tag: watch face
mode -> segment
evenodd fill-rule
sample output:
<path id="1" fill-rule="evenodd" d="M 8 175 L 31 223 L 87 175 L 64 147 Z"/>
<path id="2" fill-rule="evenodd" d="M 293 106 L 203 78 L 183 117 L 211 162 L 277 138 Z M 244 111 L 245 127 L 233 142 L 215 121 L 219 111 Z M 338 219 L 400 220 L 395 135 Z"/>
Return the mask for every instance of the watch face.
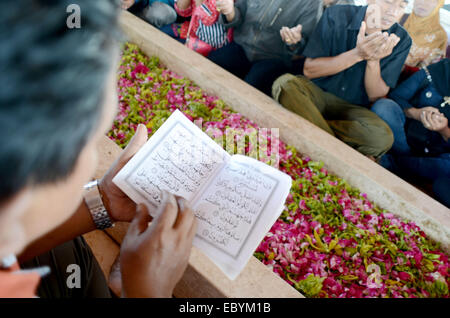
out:
<path id="1" fill-rule="evenodd" d="M 90 187 L 87 188 L 87 192 L 85 193 L 84 198 L 88 207 L 91 211 L 95 209 L 100 206 L 101 207 L 103 207 L 103 203 L 97 186 L 96 183 L 94 186 Z"/>
<path id="2" fill-rule="evenodd" d="M 91 181 L 85 185 L 84 184 L 84 189 L 88 191 L 97 186 L 98 186 L 98 180 L 94 180 L 92 181 Z"/>

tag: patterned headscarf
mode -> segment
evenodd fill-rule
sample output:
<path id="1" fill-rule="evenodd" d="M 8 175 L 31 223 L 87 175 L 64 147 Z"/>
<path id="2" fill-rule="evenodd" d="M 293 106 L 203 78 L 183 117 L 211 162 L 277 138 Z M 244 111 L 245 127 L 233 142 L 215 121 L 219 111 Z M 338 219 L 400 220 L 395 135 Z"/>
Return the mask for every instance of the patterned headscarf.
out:
<path id="1" fill-rule="evenodd" d="M 438 4 L 430 15 L 426 17 L 419 17 L 413 12 L 406 21 L 404 27 L 409 33 L 413 40 L 413 45 L 411 49 L 411 56 L 418 56 L 425 55 L 425 59 L 423 61 L 415 62 L 414 65 L 410 65 L 412 59 L 407 59 L 407 64 L 410 66 L 426 66 L 445 56 L 447 44 L 447 36 L 446 32 L 440 23 L 440 10 L 445 3 L 445 0 L 439 0 Z"/>

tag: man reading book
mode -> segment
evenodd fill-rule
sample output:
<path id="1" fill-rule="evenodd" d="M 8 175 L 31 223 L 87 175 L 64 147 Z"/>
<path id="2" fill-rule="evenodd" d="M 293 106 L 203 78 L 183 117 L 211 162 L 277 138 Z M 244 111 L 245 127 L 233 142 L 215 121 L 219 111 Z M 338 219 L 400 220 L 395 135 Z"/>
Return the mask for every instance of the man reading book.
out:
<path id="1" fill-rule="evenodd" d="M 98 228 L 104 228 L 115 221 L 133 221 L 121 249 L 121 261 L 122 295 L 128 297 L 171 297 L 173 289 L 186 268 L 196 228 L 195 218 L 186 201 L 164 192 L 156 217 L 149 228 L 149 208 L 142 204 L 137 206 L 111 181 L 115 175 L 147 140 L 146 127 L 139 126 L 136 135 L 111 169 L 97 185 L 93 184 L 85 194 L 82 186 L 92 179 L 98 161 L 96 145 L 110 127 L 117 109 L 116 84 L 116 71 L 119 49 L 114 37 L 118 31 L 117 19 L 118 9 L 114 1 L 78 0 L 82 14 L 82 29 L 69 29 L 66 25 L 66 8 L 72 1 L 17 0 L 3 3 L 0 12 L 0 124 L 3 130 L 0 156 L 0 297 L 85 297 L 110 297 L 105 279 L 89 248 L 79 236 Z M 81 269 L 81 288 L 70 288 L 66 284 L 68 264 L 78 265 Z M 47 265 L 52 272 L 41 280 L 39 274 L 49 270 L 20 271 L 16 255 L 24 267 Z"/>

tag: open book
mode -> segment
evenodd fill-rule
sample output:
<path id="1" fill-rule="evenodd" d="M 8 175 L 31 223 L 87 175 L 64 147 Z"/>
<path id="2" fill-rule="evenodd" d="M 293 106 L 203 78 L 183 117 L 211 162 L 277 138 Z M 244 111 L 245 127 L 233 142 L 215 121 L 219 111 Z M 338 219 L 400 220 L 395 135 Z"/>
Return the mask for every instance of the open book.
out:
<path id="1" fill-rule="evenodd" d="M 197 232 L 193 244 L 209 257 L 231 280 L 235 279 L 245 266 L 255 250 L 282 212 L 292 181 L 288 175 L 255 159 L 240 155 L 231 156 L 206 134 L 180 112 L 176 110 L 139 151 L 115 177 L 113 182 L 137 203 L 148 203 L 156 207 L 161 203 L 162 189 L 184 198 L 189 202 L 198 220 Z"/>

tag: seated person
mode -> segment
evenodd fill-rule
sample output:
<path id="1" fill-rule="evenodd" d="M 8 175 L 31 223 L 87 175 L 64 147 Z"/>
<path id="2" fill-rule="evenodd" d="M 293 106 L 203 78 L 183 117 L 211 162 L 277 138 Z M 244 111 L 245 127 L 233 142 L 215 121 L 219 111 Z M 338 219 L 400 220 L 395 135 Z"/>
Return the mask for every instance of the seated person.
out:
<path id="1" fill-rule="evenodd" d="M 407 33 L 397 22 L 403 14 L 408 2 L 403 0 L 371 0 L 370 10 L 367 6 L 358 6 L 338 5 L 326 9 L 303 54 L 307 57 L 304 67 L 305 77 L 288 74 L 282 76 L 273 84 L 273 97 L 285 107 L 303 117 L 372 159 L 378 158 L 389 150 L 393 142 L 392 132 L 383 121 L 369 110 L 370 103 L 387 95 L 390 88 L 395 87 L 411 45 L 411 40 Z"/>
<path id="2" fill-rule="evenodd" d="M 314 0 L 275 0 L 270 2 L 262 0 L 238 0 L 235 5 L 232 0 L 217 0 L 217 6 L 221 13 L 220 20 L 227 29 L 234 28 L 234 42 L 218 50 L 212 52 L 208 58 L 212 61 L 268 95 L 270 95 L 272 83 L 279 76 L 289 71 L 300 74 L 303 68 L 302 61 L 300 57 L 308 39 L 321 15 L 322 9 L 322 1 Z"/>
<path id="3" fill-rule="evenodd" d="M 450 130 L 448 123 L 450 116 L 450 59 L 445 59 L 414 74 L 411 78 L 404 82 L 390 94 L 390 99 L 382 99 L 373 105 L 372 110 L 390 126 L 394 134 L 394 144 L 390 152 L 381 159 L 380 164 L 404 178 L 411 179 L 417 176 L 433 184 L 434 192 L 437 199 L 450 208 Z"/>
<path id="4" fill-rule="evenodd" d="M 410 67 L 422 67 L 427 66 L 438 61 L 446 56 L 447 42 L 447 34 L 440 22 L 440 10 L 444 4 L 445 0 L 415 0 L 412 14 L 404 18 L 405 22 L 404 27 L 408 32 L 413 40 L 413 44 L 410 52 L 405 64 Z"/>
<path id="5" fill-rule="evenodd" d="M 0 84 L 4 89 L 0 90 L 0 124 L 3 129 L 3 140 L 0 149 L 0 297 L 86 297 L 109 297 L 110 293 L 104 276 L 87 245 L 80 236 L 97 228 L 103 229 L 115 221 L 133 221 L 122 244 L 120 258 L 123 297 L 171 297 L 174 287 L 186 269 L 195 231 L 195 216 L 183 200 L 166 193 L 160 216 L 148 226 L 150 220 L 148 207 L 144 205 L 137 206 L 114 185 L 112 178 L 140 148 L 147 141 L 147 128 L 141 124 L 132 141 L 101 181 L 88 192 L 92 206 L 82 199 L 85 193 L 82 187 L 92 179 L 98 163 L 98 143 L 112 125 L 117 109 L 117 70 L 119 58 L 119 44 L 115 38 L 119 31 L 117 17 L 119 10 L 115 1 L 77 0 L 82 11 L 83 27 L 75 31 L 58 22 L 67 20 L 66 1 L 17 0 L 5 2 L 0 11 L 0 43 L 2 50 L 0 57 Z M 68 265 L 79 265 L 79 288 L 74 288 L 66 283 L 71 270 Z M 23 262 L 45 267 L 27 271 L 20 271 L 16 256 Z M 40 277 L 51 269 L 51 273 L 41 280 Z M 33 10 L 22 10 L 33 6 Z"/>
<path id="6" fill-rule="evenodd" d="M 327 8 L 334 5 L 355 5 L 355 0 L 324 0 L 324 8 Z"/>
<path id="7" fill-rule="evenodd" d="M 183 23 L 174 23 L 161 28 L 161 30 L 182 43 L 186 43 L 189 48 L 205 56 L 209 55 L 211 51 L 216 50 L 232 42 L 233 38 L 233 30 L 225 28 L 222 24 L 218 22 L 220 14 L 216 6 L 216 0 L 178 0 L 174 7 L 180 17 L 191 17 L 190 21 L 186 21 Z"/>
<path id="8" fill-rule="evenodd" d="M 121 0 L 122 4 L 122 8 L 129 11 L 144 20 L 158 28 L 160 28 L 168 24 L 174 23 L 177 19 L 177 14 L 174 8 L 174 0 Z"/>

